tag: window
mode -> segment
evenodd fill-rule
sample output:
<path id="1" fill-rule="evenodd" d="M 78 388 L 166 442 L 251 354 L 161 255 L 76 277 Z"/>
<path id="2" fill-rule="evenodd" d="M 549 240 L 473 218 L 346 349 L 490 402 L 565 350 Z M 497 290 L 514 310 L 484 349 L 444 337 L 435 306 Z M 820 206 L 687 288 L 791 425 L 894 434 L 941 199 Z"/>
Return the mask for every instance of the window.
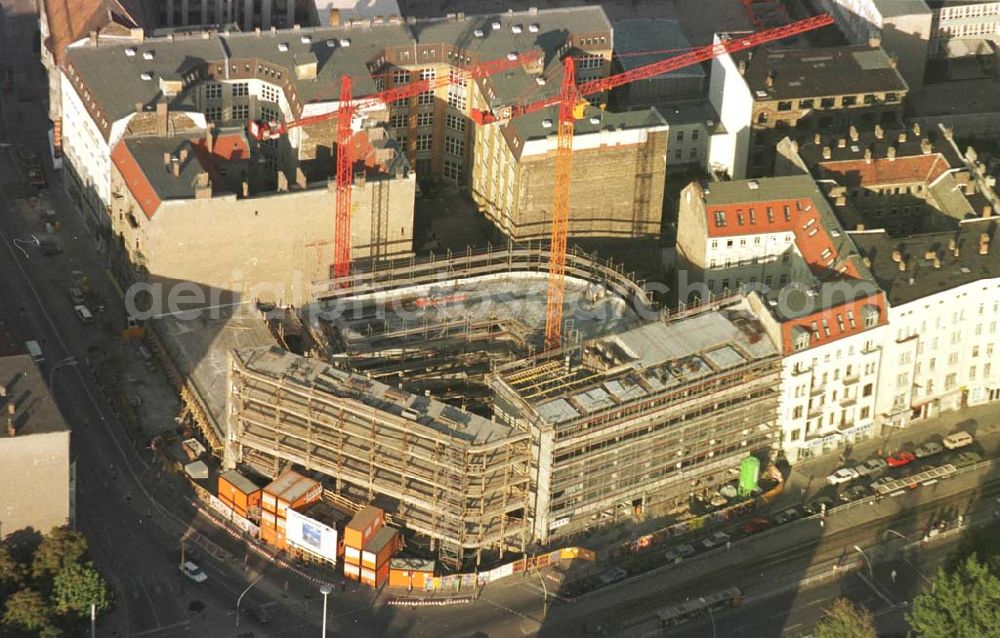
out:
<path id="1" fill-rule="evenodd" d="M 866 406 L 862 408 L 861 409 L 859 413 L 859 419 L 863 420 L 869 418 L 870 412 L 870 407 Z"/>
<path id="2" fill-rule="evenodd" d="M 779 101 L 777 105 L 777 111 L 790 111 L 792 108 L 792 101 Z"/>
<path id="3" fill-rule="evenodd" d="M 857 105 L 857 96 L 844 96 L 841 101 L 841 105 L 845 107 Z"/>
<path id="4" fill-rule="evenodd" d="M 799 105 L 799 109 L 810 109 L 814 107 L 815 100 L 811 98 L 809 99 L 804 99 L 800 100 Z"/>
<path id="5" fill-rule="evenodd" d="M 724 211 L 714 211 L 714 222 L 716 227 L 726 227 L 726 219 Z"/>
<path id="6" fill-rule="evenodd" d="M 222 119 L 222 108 L 217 106 L 207 107 L 205 110 L 205 116 L 208 121 L 217 121 Z"/>
<path id="7" fill-rule="evenodd" d="M 689 152 L 689 158 L 691 159 L 695 159 L 697 158 L 698 150 L 697 148 L 691 148 Z"/>
<path id="8" fill-rule="evenodd" d="M 975 366 L 971 366 L 969 372 L 969 379 L 971 380 L 975 380 L 976 378 L 977 367 Z"/>
<path id="9" fill-rule="evenodd" d="M 248 82 L 240 82 L 232 84 L 232 97 L 244 97 L 248 96 Z"/>
<path id="10" fill-rule="evenodd" d="M 790 277 L 786 274 L 782 274 L 780 277 L 779 281 L 779 285 L 783 286 L 787 284 Z"/>
<path id="11" fill-rule="evenodd" d="M 699 138 L 699 130 L 695 129 L 697 130 L 692 131 L 691 139 L 694 140 L 698 140 Z"/>
<path id="12" fill-rule="evenodd" d="M 430 151 L 432 147 L 432 139 L 433 139 L 431 134 L 418 134 L 416 138 L 416 150 L 419 152 L 426 151 Z"/>
<path id="13" fill-rule="evenodd" d="M 280 119 L 277 109 L 266 107 L 261 107 L 260 111 L 262 119 L 267 122 L 277 121 Z M 233 105 L 233 119 L 248 119 L 248 105 Z M 241 116 L 237 114 L 243 114 Z"/>
<path id="14" fill-rule="evenodd" d="M 431 90 L 426 92 L 423 92 L 418 95 L 418 105 L 428 105 L 433 104 L 434 98 L 434 94 Z"/>
<path id="15" fill-rule="evenodd" d="M 590 69 L 597 69 L 602 67 L 604 60 L 604 58 L 600 56 L 583 56 L 576 58 L 576 68 L 581 70 Z"/>
<path id="16" fill-rule="evenodd" d="M 678 131 L 676 135 L 676 140 L 679 142 L 684 141 L 684 131 Z"/>
<path id="17" fill-rule="evenodd" d="M 457 181 L 462 180 L 462 168 L 461 163 L 447 159 L 444 162 L 443 174 L 445 178 Z"/>
<path id="18" fill-rule="evenodd" d="M 410 71 L 396 69 L 393 74 L 393 81 L 394 85 L 406 84 L 410 82 Z"/>
<path id="19" fill-rule="evenodd" d="M 904 372 L 897 375 L 897 387 L 902 388 L 908 385 L 909 379 L 909 374 Z"/>
<path id="20" fill-rule="evenodd" d="M 446 135 L 445 142 L 446 153 L 460 157 L 464 155 L 464 140 Z"/>
<path id="21" fill-rule="evenodd" d="M 800 429 L 796 429 L 791 432 L 790 439 L 791 441 L 795 441 L 799 440 L 801 433 Z"/>
<path id="22" fill-rule="evenodd" d="M 222 84 L 215 82 L 210 82 L 205 84 L 205 98 L 209 100 L 220 99 L 222 95 Z"/>
<path id="23" fill-rule="evenodd" d="M 261 88 L 261 92 L 260 96 L 263 101 L 279 102 L 279 92 L 278 88 L 264 83 Z"/>
<path id="24" fill-rule="evenodd" d="M 898 101 L 898 97 L 896 93 L 892 92 L 885 93 L 885 102 L 889 103 L 893 103 Z"/>
<path id="25" fill-rule="evenodd" d="M 675 150 L 674 155 L 675 159 L 679 160 L 682 159 L 683 151 L 683 150 L 679 148 Z"/>
<path id="26" fill-rule="evenodd" d="M 449 82 L 453 85 L 463 87 L 467 86 L 467 78 L 454 70 L 449 70 Z"/>
<path id="27" fill-rule="evenodd" d="M 802 418 L 803 412 L 803 407 L 801 406 L 796 406 L 793 411 L 793 417 L 794 419 L 798 419 Z"/>
<path id="28" fill-rule="evenodd" d="M 389 123 L 391 128 L 401 128 L 407 126 L 407 116 L 403 114 L 397 114 L 390 116 Z"/>
<path id="29" fill-rule="evenodd" d="M 452 85 L 448 90 L 448 104 L 453 107 L 460 110 L 465 110 L 467 103 L 466 89 L 464 87 Z"/>
<path id="30" fill-rule="evenodd" d="M 422 127 L 429 126 L 433 126 L 434 112 L 422 112 L 417 114 L 417 126 Z"/>
<path id="31" fill-rule="evenodd" d="M 873 391 L 873 384 L 869 383 L 864 386 L 862 392 L 862 397 L 868 397 L 872 395 Z"/>
<path id="32" fill-rule="evenodd" d="M 949 353 L 948 361 L 948 365 L 956 365 L 958 362 L 958 353 L 954 352 L 950 354 Z"/>
<path id="33" fill-rule="evenodd" d="M 448 113 L 450 114 L 446 114 L 446 128 L 460 132 L 464 132 L 465 128 L 465 120 L 463 117 Z"/>
<path id="34" fill-rule="evenodd" d="M 420 80 L 434 80 L 436 77 L 436 70 L 433 68 L 429 68 L 425 69 L 420 69 Z"/>
<path id="35" fill-rule="evenodd" d="M 946 376 L 945 382 L 945 386 L 946 390 L 950 390 L 954 388 L 957 382 L 957 373 L 951 373 Z"/>
<path id="36" fill-rule="evenodd" d="M 835 98 L 829 97 L 827 98 L 822 98 L 820 103 L 822 108 L 833 108 L 835 104 Z"/>

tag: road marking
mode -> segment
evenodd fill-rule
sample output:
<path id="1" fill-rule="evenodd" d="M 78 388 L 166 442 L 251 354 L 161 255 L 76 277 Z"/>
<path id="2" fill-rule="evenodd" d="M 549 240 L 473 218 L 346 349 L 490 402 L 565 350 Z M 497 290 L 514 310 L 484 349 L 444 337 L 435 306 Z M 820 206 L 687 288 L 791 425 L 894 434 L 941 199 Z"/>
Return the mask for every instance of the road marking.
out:
<path id="1" fill-rule="evenodd" d="M 157 625 L 160 625 L 160 621 L 158 616 L 156 612 L 156 606 L 153 601 L 147 589 L 144 584 L 140 583 L 138 587 L 140 588 L 146 599 L 149 603 L 153 618 Z"/>
<path id="2" fill-rule="evenodd" d="M 146 636 L 150 636 L 154 634 L 170 631 L 177 629 L 185 629 L 190 628 L 191 624 L 189 620 L 185 620 L 174 624 L 165 626 L 161 626 L 154 628 L 131 634 L 133 637 Z"/>

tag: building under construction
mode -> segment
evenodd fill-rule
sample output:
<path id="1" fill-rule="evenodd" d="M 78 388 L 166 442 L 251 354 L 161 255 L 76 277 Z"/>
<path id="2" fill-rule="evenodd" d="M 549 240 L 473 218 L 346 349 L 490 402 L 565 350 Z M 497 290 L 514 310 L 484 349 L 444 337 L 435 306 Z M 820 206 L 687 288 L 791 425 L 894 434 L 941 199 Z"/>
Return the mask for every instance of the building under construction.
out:
<path id="1" fill-rule="evenodd" d="M 327 487 L 356 502 L 378 502 L 410 530 L 427 538 L 442 560 L 456 567 L 469 557 L 523 550 L 626 515 L 664 510 L 734 478 L 740 459 L 773 446 L 780 360 L 776 350 L 741 300 L 669 318 L 653 309 L 639 284 L 616 267 L 573 253 L 568 256 L 564 347 L 539 354 L 544 335 L 548 249 L 528 247 L 374 265 L 349 281 L 329 281 L 317 292 L 317 303 L 298 311 L 303 357 L 274 347 L 235 350 L 230 361 L 226 464 L 247 464 L 271 476 L 290 463 L 329 476 Z"/>

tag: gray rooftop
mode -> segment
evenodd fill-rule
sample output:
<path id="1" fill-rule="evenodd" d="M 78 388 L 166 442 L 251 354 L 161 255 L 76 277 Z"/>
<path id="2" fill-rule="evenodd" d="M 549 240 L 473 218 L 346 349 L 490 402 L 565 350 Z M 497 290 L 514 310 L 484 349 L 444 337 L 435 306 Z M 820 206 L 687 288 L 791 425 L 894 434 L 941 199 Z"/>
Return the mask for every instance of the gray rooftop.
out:
<path id="1" fill-rule="evenodd" d="M 667 127 L 667 122 L 655 107 L 623 112 L 613 112 L 601 109 L 595 106 L 590 106 L 585 109 L 584 117 L 575 121 L 574 128 L 574 135 L 583 135 L 596 133 L 602 130 L 635 129 L 644 129 L 660 127 Z M 523 115 L 511 120 L 506 126 L 513 126 L 519 137 L 524 140 L 541 139 L 556 135 L 558 124 L 558 105 Z M 524 148 L 519 145 L 517 154 Z M 551 125 L 545 126 L 547 120 Z"/>
<path id="2" fill-rule="evenodd" d="M 998 223 L 992 219 L 962 222 L 957 232 L 931 233 L 896 239 L 883 232 L 870 232 L 850 233 L 859 250 L 871 261 L 871 270 L 878 284 L 886 293 L 890 305 L 897 306 L 975 281 L 1000 277 L 1000 247 L 996 246 Z M 980 237 L 985 233 L 989 241 L 987 255 L 979 255 Z M 892 258 L 894 251 L 899 251 L 907 265 L 905 271 L 899 271 L 899 265 Z M 941 267 L 936 269 L 931 260 L 927 259 L 929 251 L 935 251 Z M 955 256 L 948 246 L 951 240 L 956 242 L 959 254 Z"/>
<path id="3" fill-rule="evenodd" d="M 910 15 L 925 15 L 931 12 L 924 0 L 873 0 L 875 7 L 883 17 L 894 17 Z M 976 0 L 969 1 L 965 0 L 961 0 L 961 4 L 975 4 Z M 947 0 L 951 2 L 957 2 L 960 0 Z"/>
<path id="4" fill-rule="evenodd" d="M 160 98 L 160 79 L 181 80 L 186 74 L 230 61 L 233 79 L 256 76 L 281 85 L 287 82 L 286 95 L 301 103 L 337 100 L 341 74 L 351 75 L 355 97 L 376 93 L 373 68 L 387 47 L 413 47 L 423 44 L 449 44 L 463 49 L 474 61 L 488 61 L 503 58 L 512 51 L 526 52 L 541 46 L 548 63 L 558 64 L 556 53 L 571 33 L 610 32 L 610 25 L 601 7 L 581 7 L 485 16 L 469 16 L 462 20 L 436 19 L 407 24 L 401 23 L 330 28 L 312 28 L 259 33 L 216 33 L 148 39 L 141 43 L 127 42 L 94 46 L 87 42 L 67 49 L 67 61 L 89 88 L 89 93 L 111 122 L 129 115 L 139 102 L 149 106 Z M 296 79 L 295 66 L 312 62 L 317 64 L 317 79 Z M 262 62 L 285 69 L 273 75 L 254 67 Z M 142 80 L 141 73 L 152 73 L 152 80 Z M 501 97 L 512 98 L 514 94 L 499 90 Z M 492 22 L 500 22 L 500 29 L 492 30 Z M 483 30 L 483 37 L 475 37 L 476 29 Z M 521 25 L 520 34 L 514 33 L 516 25 Z M 183 95 L 173 101 L 185 102 Z"/>
<path id="5" fill-rule="evenodd" d="M 142 170 L 143 174 L 161 201 L 176 199 L 187 199 L 194 196 L 197 175 L 208 170 L 201 163 L 190 140 L 176 137 L 168 138 L 146 137 L 128 137 L 122 142 Z M 171 165 L 165 164 L 165 154 L 178 159 L 179 167 L 179 176 L 174 176 Z M 180 161 L 181 152 L 187 153 L 185 161 Z"/>
<path id="6" fill-rule="evenodd" d="M 884 92 L 906 92 L 908 86 L 883 50 L 865 45 L 803 49 L 775 48 L 756 50 L 747 63 L 745 78 L 750 90 L 758 100 L 776 100 Z M 773 74 L 773 87 L 767 87 L 768 74 Z"/>
<path id="7" fill-rule="evenodd" d="M 6 388 L 6 397 L 0 397 L 0 439 L 9 437 L 7 430 L 8 406 L 12 403 L 15 407 L 13 423 L 17 436 L 66 431 L 70 429 L 55 403 L 45 384 L 40 371 L 30 355 L 0 356 L 0 384 Z"/>
<path id="8" fill-rule="evenodd" d="M 615 34 L 614 42 L 615 58 L 625 71 L 653 63 L 683 52 L 691 46 L 677 20 L 664 18 L 619 19 L 613 23 Z M 695 64 L 657 76 L 655 78 L 680 77 L 702 77 L 706 75 L 701 65 Z M 661 53 L 649 53 L 657 51 Z"/>
<path id="9" fill-rule="evenodd" d="M 239 349 L 234 353 L 250 370 L 290 382 L 306 385 L 326 394 L 361 402 L 379 411 L 405 417 L 404 413 L 416 413 L 415 422 L 449 436 L 465 440 L 473 444 L 491 443 L 517 433 L 514 429 L 428 397 L 416 395 L 387 385 L 364 376 L 350 373 L 334 368 L 319 360 L 295 355 L 276 347 Z"/>

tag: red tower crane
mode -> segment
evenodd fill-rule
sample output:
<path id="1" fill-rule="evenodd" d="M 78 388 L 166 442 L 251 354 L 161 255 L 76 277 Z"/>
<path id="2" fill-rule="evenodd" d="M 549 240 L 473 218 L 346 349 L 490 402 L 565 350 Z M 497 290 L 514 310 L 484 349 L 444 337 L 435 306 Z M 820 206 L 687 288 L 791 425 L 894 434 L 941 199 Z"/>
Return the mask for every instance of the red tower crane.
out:
<path id="1" fill-rule="evenodd" d="M 274 139 L 294 128 L 322 122 L 337 118 L 336 197 L 333 274 L 338 279 L 349 275 L 351 242 L 350 237 L 350 220 L 353 158 L 350 147 L 352 117 L 357 112 L 383 104 L 388 104 L 448 85 L 454 82 L 485 77 L 526 64 L 537 61 L 541 55 L 540 51 L 534 50 L 521 54 L 511 53 L 506 58 L 480 63 L 469 69 L 463 69 L 435 79 L 423 79 L 367 96 L 362 100 L 353 101 L 351 79 L 346 75 L 342 76 L 338 110 L 287 122 L 276 122 L 260 123 L 251 121 L 248 127 L 249 135 L 258 140 Z"/>
<path id="2" fill-rule="evenodd" d="M 589 81 L 576 85 L 573 58 L 568 55 L 564 60 L 563 79 L 559 93 L 531 103 L 506 107 L 499 117 L 491 112 L 474 110 L 470 116 L 476 123 L 481 125 L 537 111 L 558 104 L 559 115 L 551 237 L 551 253 L 549 265 L 545 341 L 546 351 L 561 346 L 566 254 L 569 214 L 569 200 L 572 165 L 572 140 L 574 132 L 574 111 L 584 96 L 610 90 L 637 80 L 650 78 L 711 59 L 723 54 L 736 52 L 803 33 L 832 24 L 834 20 L 828 15 L 822 14 L 779 27 L 745 35 L 740 35 L 644 66 L 610 76 Z"/>

